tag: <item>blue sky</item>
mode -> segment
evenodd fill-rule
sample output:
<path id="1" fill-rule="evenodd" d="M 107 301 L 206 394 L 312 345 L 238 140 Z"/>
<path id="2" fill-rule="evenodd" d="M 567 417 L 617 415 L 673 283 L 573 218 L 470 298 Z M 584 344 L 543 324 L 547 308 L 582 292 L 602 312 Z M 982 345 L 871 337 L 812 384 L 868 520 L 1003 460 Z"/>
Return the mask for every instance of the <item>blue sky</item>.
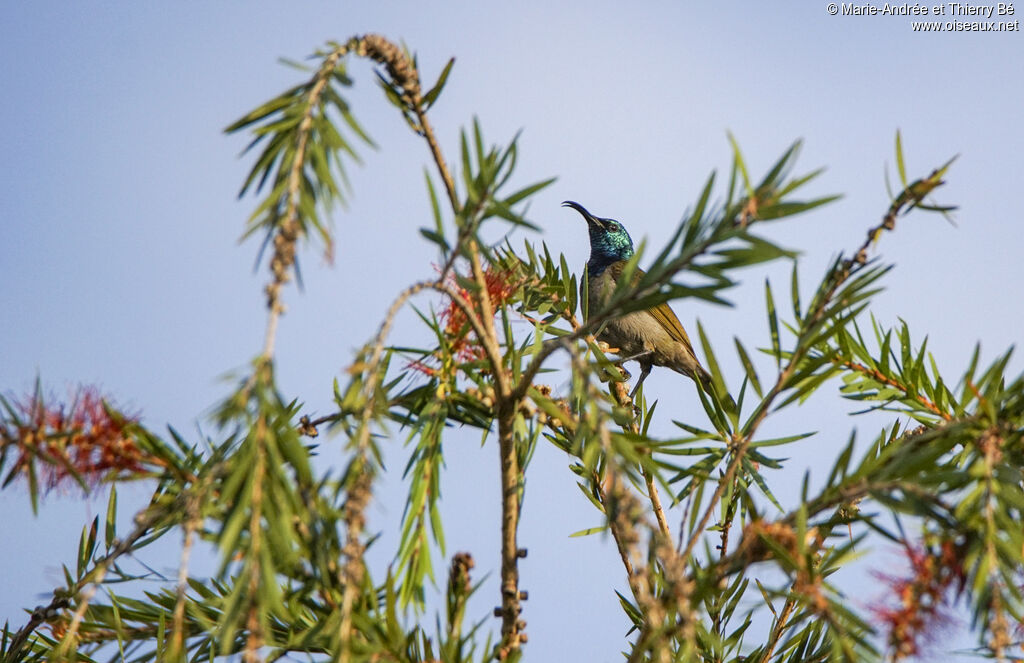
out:
<path id="1" fill-rule="evenodd" d="M 328 40 L 377 31 L 414 49 L 428 82 L 452 55 L 458 59 L 444 95 L 431 114 L 444 150 L 455 156 L 459 128 L 478 116 L 488 140 L 506 142 L 521 128 L 519 182 L 558 176 L 558 181 L 535 199 L 530 213 L 551 249 L 581 267 L 589 253 L 581 221 L 557 203 L 568 198 L 625 223 L 635 239 L 660 247 L 711 171 L 729 166 L 728 131 L 736 136 L 754 173 L 762 173 L 797 137 L 805 140 L 798 170 L 827 166 L 811 193 L 843 193 L 842 201 L 768 231 L 781 244 L 802 251 L 803 282 L 809 287 L 836 251 L 855 247 L 888 205 L 883 167 L 893 173 L 893 136 L 901 129 L 910 173 L 920 175 L 959 153 L 938 200 L 960 205 L 955 227 L 934 215 L 911 215 L 881 242 L 880 255 L 896 264 L 872 310 L 885 325 L 907 320 L 918 339 L 925 336 L 947 378 L 955 381 L 979 339 L 987 360 L 1019 340 L 1024 319 L 1017 291 L 1024 275 L 1018 198 L 1024 150 L 1021 33 L 914 33 L 907 17 L 829 16 L 825 3 L 499 2 L 445 3 L 10 3 L 0 28 L 6 172 L 0 190 L 0 391 L 24 394 L 38 375 L 58 395 L 78 382 L 95 383 L 158 430 L 168 423 L 198 440 L 197 423 L 228 387 L 221 378 L 259 352 L 263 327 L 263 271 L 253 274 L 256 245 L 236 243 L 254 202 L 234 197 L 250 163 L 237 158 L 246 138 L 220 133 L 230 122 L 299 79 L 277 57 L 302 58 Z M 430 155 L 376 88 L 366 63 L 354 63 L 353 108 L 381 149 L 362 151 L 365 165 L 350 171 L 355 196 L 333 219 L 339 238 L 334 266 L 309 253 L 304 260 L 305 292 L 290 290 L 277 344 L 281 387 L 320 414 L 330 409 L 331 385 L 403 286 L 432 274 L 435 255 L 415 230 L 431 222 L 421 175 Z M 574 486 L 563 454 L 542 447 L 531 466 L 522 537 L 531 554 L 522 567 L 531 655 L 541 661 L 574 652 L 588 660 L 616 660 L 626 629 L 609 582 L 624 586 L 614 549 L 598 538 L 568 539 L 567 534 L 600 522 Z M 61 579 L 60 564 L 73 559 L 81 524 L 105 509 L 105 499 L 51 494 L 36 518 L 17 485 L 0 493 L 0 508 L 16 538 L 0 551 L 5 577 L 0 618 L 16 624 Z M 475 607 L 483 618 L 497 598 L 497 452 L 471 436 L 455 436 L 449 447 L 445 506 L 449 551 L 470 550 L 477 558 L 477 577 L 493 573 Z M 799 446 L 779 483 L 780 498 L 793 498 L 804 470 L 817 477 L 855 426 L 867 440 L 888 420 L 847 417 L 850 407 L 830 393 L 815 397 L 795 416 L 771 424 L 765 432 L 821 431 Z M 677 301 L 674 308 L 691 331 L 699 317 L 724 356 L 735 334 L 754 347 L 766 344 L 762 296 L 765 275 L 788 287 L 788 267 L 749 272 L 729 310 Z M 702 417 L 675 374 L 655 370 L 646 387 L 674 417 Z M 371 514 L 370 529 L 392 530 L 401 516 L 401 482 L 390 476 Z M 424 337 L 411 313 L 402 317 L 392 340 L 411 344 Z M 122 490 L 125 519 L 148 492 L 139 485 Z M 177 543 L 169 541 L 158 564 L 174 569 Z M 397 440 L 388 459 L 394 469 L 405 463 Z M 734 386 L 741 380 L 731 357 L 722 363 Z"/>

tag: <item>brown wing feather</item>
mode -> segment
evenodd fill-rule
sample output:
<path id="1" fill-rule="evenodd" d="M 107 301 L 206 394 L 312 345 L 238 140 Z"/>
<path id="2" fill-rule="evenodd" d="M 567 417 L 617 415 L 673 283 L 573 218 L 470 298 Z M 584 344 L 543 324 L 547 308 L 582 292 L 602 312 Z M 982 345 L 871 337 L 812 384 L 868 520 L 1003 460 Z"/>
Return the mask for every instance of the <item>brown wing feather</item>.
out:
<path id="1" fill-rule="evenodd" d="M 691 355 L 695 356 L 691 342 L 680 321 L 674 312 L 667 303 L 663 303 L 647 310 L 675 340 L 683 344 Z M 623 261 L 611 264 L 608 268 L 617 282 L 622 273 L 626 262 Z M 632 278 L 634 286 L 641 279 L 645 272 L 637 267 Z"/>

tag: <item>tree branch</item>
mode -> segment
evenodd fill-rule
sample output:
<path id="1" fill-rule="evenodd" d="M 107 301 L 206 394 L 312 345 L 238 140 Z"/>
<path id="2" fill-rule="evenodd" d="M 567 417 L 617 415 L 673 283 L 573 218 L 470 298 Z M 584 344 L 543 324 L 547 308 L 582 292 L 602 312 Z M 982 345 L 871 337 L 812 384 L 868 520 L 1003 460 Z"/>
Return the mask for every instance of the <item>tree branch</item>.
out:
<path id="1" fill-rule="evenodd" d="M 698 525 L 690 534 L 689 541 L 681 553 L 685 559 L 691 554 L 708 523 L 726 487 L 733 479 L 747 451 L 756 432 L 777 397 L 788 387 L 788 383 L 798 365 L 811 350 L 803 342 L 808 334 L 821 321 L 840 286 L 867 264 L 867 249 L 885 229 L 893 230 L 896 215 L 901 208 L 897 205 L 898 199 L 890 207 L 880 224 L 868 231 L 867 238 L 857 251 L 854 258 L 841 260 L 827 277 L 828 286 L 823 296 L 817 300 L 815 308 L 804 320 L 794 349 L 784 369 L 779 372 L 776 382 L 768 393 L 761 401 L 753 414 L 742 438 L 733 437 L 733 454 L 725 473 L 719 480 L 717 487 Z"/>

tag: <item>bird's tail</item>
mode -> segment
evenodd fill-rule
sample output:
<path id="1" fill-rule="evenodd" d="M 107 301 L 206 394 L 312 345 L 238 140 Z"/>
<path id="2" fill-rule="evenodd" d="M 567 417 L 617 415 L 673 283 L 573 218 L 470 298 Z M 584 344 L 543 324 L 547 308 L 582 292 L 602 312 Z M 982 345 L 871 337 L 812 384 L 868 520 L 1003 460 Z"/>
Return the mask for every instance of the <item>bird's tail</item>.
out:
<path id="1" fill-rule="evenodd" d="M 717 387 L 710 375 L 703 367 L 698 366 L 693 378 L 700 384 L 703 391 L 710 396 L 714 394 L 722 404 L 729 408 L 735 409 L 735 402 L 725 389 Z"/>
<path id="2" fill-rule="evenodd" d="M 705 393 L 709 394 L 717 393 L 717 391 L 710 374 L 702 367 L 698 365 L 694 377 L 696 381 L 700 384 Z"/>

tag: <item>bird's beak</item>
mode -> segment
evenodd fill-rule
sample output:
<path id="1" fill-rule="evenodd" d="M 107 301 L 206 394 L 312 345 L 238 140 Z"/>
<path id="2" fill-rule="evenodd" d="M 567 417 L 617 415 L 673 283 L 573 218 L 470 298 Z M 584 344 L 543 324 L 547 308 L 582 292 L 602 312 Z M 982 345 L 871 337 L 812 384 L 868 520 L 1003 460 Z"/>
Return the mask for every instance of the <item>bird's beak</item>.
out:
<path id="1" fill-rule="evenodd" d="M 568 207 L 574 209 L 581 214 L 588 224 L 595 224 L 599 227 L 603 227 L 603 225 L 599 219 L 590 213 L 580 204 L 574 201 L 564 201 L 562 204 L 563 207 Z"/>

